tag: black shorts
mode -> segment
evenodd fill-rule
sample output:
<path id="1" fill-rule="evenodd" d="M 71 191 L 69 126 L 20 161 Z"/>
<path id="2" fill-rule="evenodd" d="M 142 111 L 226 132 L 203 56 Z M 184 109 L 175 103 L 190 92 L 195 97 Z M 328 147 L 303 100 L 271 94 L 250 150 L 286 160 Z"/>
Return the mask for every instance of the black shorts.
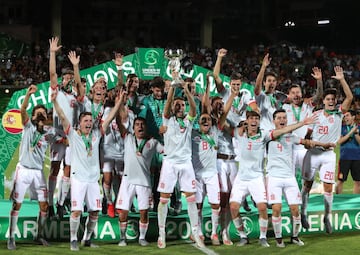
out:
<path id="1" fill-rule="evenodd" d="M 351 170 L 351 175 L 353 180 L 356 181 L 360 181 L 360 160 L 339 160 L 338 175 L 338 180 L 341 181 L 346 181 L 350 170 Z"/>

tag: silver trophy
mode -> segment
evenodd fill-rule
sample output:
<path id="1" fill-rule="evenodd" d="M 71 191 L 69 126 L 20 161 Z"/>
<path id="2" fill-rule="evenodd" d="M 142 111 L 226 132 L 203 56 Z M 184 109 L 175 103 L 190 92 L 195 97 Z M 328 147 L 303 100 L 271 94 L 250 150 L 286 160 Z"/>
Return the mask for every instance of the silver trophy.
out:
<path id="1" fill-rule="evenodd" d="M 171 74 L 174 71 L 178 73 L 178 76 L 174 78 L 172 82 L 171 83 L 172 86 L 177 87 L 182 86 L 180 85 L 184 82 L 183 81 L 181 78 L 180 71 L 181 73 L 181 60 L 184 56 L 183 55 L 183 50 L 181 49 L 172 50 L 174 49 L 169 49 L 165 51 L 165 56 L 168 60 L 168 66 L 170 70 Z"/>

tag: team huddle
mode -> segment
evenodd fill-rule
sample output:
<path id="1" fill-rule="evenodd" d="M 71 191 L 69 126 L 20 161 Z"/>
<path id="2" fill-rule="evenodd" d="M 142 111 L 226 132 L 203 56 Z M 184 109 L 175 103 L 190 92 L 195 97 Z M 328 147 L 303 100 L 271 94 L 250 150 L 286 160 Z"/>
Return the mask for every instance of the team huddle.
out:
<path id="1" fill-rule="evenodd" d="M 86 94 L 86 80 L 80 77 L 79 66 L 80 58 L 72 50 L 68 56 L 74 70 L 64 70 L 59 85 L 56 69 L 56 52 L 61 49 L 58 38 L 54 37 L 49 40 L 50 53 L 49 68 L 53 116 L 48 116 L 45 106 L 38 105 L 33 108 L 31 116 L 26 112 L 30 96 L 38 90 L 34 84 L 30 86 L 20 109 L 24 128 L 12 194 L 13 205 L 10 214 L 8 249 L 16 249 L 15 234 L 19 213 L 26 191 L 30 186 L 34 191 L 40 207 L 36 240 L 44 246 L 48 245 L 43 232 L 47 218 L 54 216 L 54 193 L 58 175 L 62 162 L 64 172 L 59 188 L 59 197 L 56 204 L 58 217 L 63 217 L 65 211 L 64 204 L 69 192 L 71 201 L 70 228 L 70 250 L 79 251 L 78 236 L 81 215 L 85 204 L 88 214 L 81 243 L 86 247 L 98 247 L 91 240 L 104 200 L 109 217 L 114 217 L 118 213 L 120 234 L 119 246 L 126 246 L 127 219 L 136 195 L 139 214 L 139 244 L 147 247 L 146 235 L 149 223 L 148 214 L 151 205 L 157 211 L 159 234 L 157 248 L 166 248 L 166 220 L 169 213 L 169 202 L 177 207 L 181 200 L 177 192 L 185 196 L 191 228 L 191 238 L 199 248 L 205 247 L 202 225 L 202 207 L 206 196 L 211 208 L 211 245 L 233 245 L 229 232 L 231 221 L 241 237 L 237 245 L 242 246 L 249 244 L 239 208 L 249 209 L 246 198 L 250 195 L 259 213 L 259 244 L 264 247 L 270 246 L 267 240 L 268 216 L 268 205 L 272 210 L 271 221 L 273 226 L 277 247 L 283 247 L 281 209 L 284 195 L 291 211 L 292 223 L 291 243 L 301 246 L 305 243 L 299 238 L 300 226 L 308 230 L 307 211 L 309 193 L 318 170 L 324 189 L 324 225 L 327 233 L 332 233 L 331 216 L 335 178 L 336 156 L 334 150 L 340 137 L 343 115 L 349 110 L 353 97 L 340 66 L 333 67 L 335 74 L 332 78 L 338 80 L 345 95 L 340 107 L 337 103 L 338 92 L 334 89 L 323 90 L 322 72 L 317 66 L 312 69 L 312 76 L 317 82 L 316 94 L 310 98 L 303 98 L 301 86 L 295 84 L 291 85 L 286 96 L 276 91 L 277 81 L 276 74 L 265 71 L 271 62 L 270 54 L 265 54 L 253 91 L 242 87 L 242 76 L 237 73 L 230 76 L 230 87 L 225 87 L 220 77 L 222 59 L 228 54 L 224 48 L 219 50 L 213 72 L 208 77 L 205 92 L 200 95 L 196 94 L 195 82 L 191 77 L 182 81 L 175 69 L 172 73 L 173 81 L 181 80 L 180 84 L 155 76 L 150 82 L 150 95 L 138 95 L 139 80 L 136 74 L 129 74 L 124 81 L 122 70 L 122 54 L 116 54 L 114 60 L 118 70 L 118 83 L 114 89 L 108 89 L 106 80 L 102 77 L 96 80 L 91 87 L 90 93 Z M 50 146 L 51 168 L 47 183 L 44 175 L 43 164 L 48 145 Z M 217 96 L 210 96 L 210 81 L 211 76 L 216 84 Z M 301 171 L 302 179 L 300 188 L 295 176 L 297 171 Z M 102 172 L 102 186 L 98 185 Z"/>

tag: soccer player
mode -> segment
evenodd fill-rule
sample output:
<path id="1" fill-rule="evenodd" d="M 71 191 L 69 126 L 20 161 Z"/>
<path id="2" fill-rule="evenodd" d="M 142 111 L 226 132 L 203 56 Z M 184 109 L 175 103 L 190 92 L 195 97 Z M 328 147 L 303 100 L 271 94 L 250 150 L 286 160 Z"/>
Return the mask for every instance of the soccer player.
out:
<path id="1" fill-rule="evenodd" d="M 158 190 L 160 193 L 160 201 L 158 207 L 158 216 L 159 236 L 157 244 L 159 248 L 166 248 L 166 236 L 165 227 L 168 210 L 168 204 L 172 192 L 177 181 L 179 181 L 181 191 L 185 194 L 188 207 L 188 212 L 193 236 L 197 246 L 204 247 L 204 243 L 199 237 L 197 232 L 198 224 L 198 218 L 195 193 L 196 191 L 195 176 L 191 160 L 191 134 L 194 120 L 196 113 L 196 107 L 195 102 L 185 83 L 181 84 L 190 106 L 189 112 L 185 117 L 185 101 L 181 98 L 173 98 L 174 94 L 174 87 L 170 88 L 164 111 L 163 125 L 167 127 L 164 137 L 164 157 L 159 181 Z M 173 73 L 174 77 L 179 74 Z"/>
<path id="2" fill-rule="evenodd" d="M 301 192 L 302 196 L 301 219 L 303 228 L 308 229 L 309 225 L 307 219 L 307 209 L 309 193 L 313 183 L 316 171 L 319 170 L 319 175 L 320 179 L 323 183 L 324 191 L 324 202 L 325 206 L 324 211 L 324 217 L 323 221 L 325 226 L 325 231 L 328 233 L 332 233 L 331 217 L 332 216 L 331 211 L 333 200 L 332 188 L 335 181 L 336 155 L 333 148 L 327 149 L 319 146 L 308 150 L 305 155 L 303 165 L 303 174 L 304 184 Z M 341 135 L 341 128 L 343 113 L 347 112 L 351 104 L 353 97 L 352 93 L 344 77 L 344 73 L 342 67 L 338 66 L 334 66 L 335 76 L 331 77 L 338 80 L 342 86 L 345 97 L 338 110 L 336 109 L 337 99 L 337 93 L 336 89 L 328 89 L 324 92 L 324 96 L 323 100 L 324 108 L 316 112 L 319 118 L 317 122 L 310 128 L 306 137 L 311 137 L 313 141 L 318 141 L 324 143 L 337 143 Z"/>
<path id="3" fill-rule="evenodd" d="M 75 127 L 78 123 L 78 116 L 80 112 L 81 103 L 85 93 L 85 87 L 81 85 L 81 80 L 79 70 L 80 57 L 73 51 L 69 52 L 68 57 L 73 65 L 73 70 L 66 70 L 62 75 L 62 81 L 60 85 L 58 85 L 58 77 L 56 71 L 56 54 L 62 47 L 62 45 L 58 45 L 59 39 L 58 37 L 52 37 L 49 41 L 49 50 L 50 52 L 49 65 L 50 85 L 52 90 L 57 90 L 58 102 L 68 118 L 71 126 Z M 48 183 L 49 195 L 49 218 L 54 216 L 53 199 L 57 178 L 59 171 L 61 162 L 64 161 L 64 174 L 61 180 L 59 191 L 59 196 L 57 204 L 57 213 L 60 219 L 62 218 L 65 211 L 63 205 L 70 188 L 70 166 L 66 159 L 70 157 L 70 153 L 68 145 L 66 141 L 66 137 L 63 131 L 63 126 L 56 112 L 53 110 L 53 125 L 62 138 L 57 142 L 52 144 L 50 148 L 51 165 Z M 76 87 L 77 94 L 74 91 L 74 87 Z"/>
<path id="4" fill-rule="evenodd" d="M 150 172 L 150 165 L 155 152 L 162 153 L 163 151 L 163 145 L 155 139 L 148 136 L 147 131 L 146 120 L 140 117 L 136 117 L 133 125 L 134 135 L 127 132 L 125 132 L 125 127 L 121 128 L 124 139 L 124 146 L 125 152 L 124 156 L 125 164 L 124 172 L 115 208 L 120 209 L 119 216 L 120 238 L 119 246 L 127 246 L 126 240 L 127 220 L 128 214 L 135 196 L 137 197 L 138 207 L 140 213 L 139 228 L 140 233 L 138 242 L 142 246 L 147 246 L 148 244 L 145 238 L 147 231 L 149 222 L 148 215 L 148 210 L 152 195 Z"/>
<path id="5" fill-rule="evenodd" d="M 259 129 L 260 121 L 260 115 L 254 111 L 250 111 L 246 113 L 247 117 L 245 124 L 235 129 L 235 137 L 238 141 L 240 152 L 239 159 L 241 163 L 239 170 L 234 182 L 230 197 L 230 208 L 233 222 L 240 235 L 240 241 L 238 245 L 241 246 L 245 245 L 249 243 L 239 212 L 240 207 L 243 200 L 249 193 L 255 202 L 259 213 L 259 225 L 260 233 L 259 242 L 262 247 L 269 247 L 266 236 L 268 224 L 267 201 L 264 177 L 263 165 L 264 153 L 266 143 L 280 136 L 304 125 L 313 123 L 314 118 L 307 118 L 302 121 L 290 126 L 285 127 L 281 129 L 270 131 Z"/>
<path id="6" fill-rule="evenodd" d="M 351 169 L 351 175 L 354 182 L 353 190 L 353 194 L 360 194 L 360 137 L 359 133 L 360 127 L 355 121 L 356 114 L 354 110 L 350 110 L 344 114 L 344 123 L 341 130 L 341 137 L 338 141 L 338 144 L 340 144 L 340 153 L 338 175 L 338 181 L 336 187 L 336 194 L 341 194 L 343 189 L 343 184 L 347 179 L 348 175 Z"/>
<path id="7" fill-rule="evenodd" d="M 300 191 L 293 172 L 292 156 L 294 144 L 301 144 L 307 147 L 314 146 L 321 146 L 325 148 L 334 147 L 336 144 L 325 144 L 301 138 L 292 133 L 287 133 L 268 143 L 267 166 L 266 164 L 267 176 L 267 189 L 268 203 L 272 205 L 272 223 L 275 235 L 277 247 L 286 247 L 282 239 L 282 220 L 281 216 L 282 200 L 283 193 L 289 206 L 292 218 L 292 229 L 291 242 L 300 246 L 304 245 L 304 242 L 300 240 L 298 236 L 301 224 L 301 219 L 299 209 L 299 205 L 302 204 Z M 275 130 L 278 130 L 287 126 L 287 115 L 285 109 L 278 109 L 273 114 L 273 121 L 275 125 Z"/>
<path id="8" fill-rule="evenodd" d="M 71 125 L 64 112 L 61 108 L 57 101 L 56 90 L 51 96 L 54 107 L 63 125 L 64 131 L 69 140 L 71 152 L 71 164 L 72 168 L 71 175 L 71 203 L 70 230 L 70 249 L 73 251 L 78 251 L 77 234 L 80 224 L 80 218 L 83 208 L 83 204 L 85 201 L 89 214 L 86 221 L 86 229 L 84 235 L 84 245 L 88 247 L 96 247 L 90 239 L 98 220 L 98 213 L 101 208 L 101 199 L 100 190 L 98 182 L 100 174 L 99 151 L 99 144 L 104 132 L 107 128 L 112 120 L 116 115 L 120 106 L 122 94 L 117 97 L 115 105 L 107 117 L 97 129 L 93 124 L 93 114 L 90 112 L 84 112 L 80 114 L 79 121 L 79 129 L 75 130 Z"/>
<path id="9" fill-rule="evenodd" d="M 282 102 L 276 98 L 278 94 L 276 90 L 277 84 L 277 77 L 275 73 L 271 72 L 266 72 L 266 68 L 270 65 L 271 59 L 268 52 L 264 57 L 260 70 L 256 79 L 256 82 L 254 90 L 256 102 L 260 110 L 261 119 L 260 124 L 260 128 L 266 130 L 270 130 L 274 128 L 273 119 L 273 114 L 277 109 L 281 108 Z M 264 85 L 264 89 L 262 92 L 262 85 Z"/>
<path id="10" fill-rule="evenodd" d="M 47 187 L 43 169 L 44 160 L 48 144 L 54 141 L 55 137 L 55 129 L 46 125 L 47 117 L 45 105 L 36 105 L 33 109 L 30 119 L 26 110 L 28 106 L 30 96 L 37 91 L 37 87 L 31 84 L 28 89 L 20 109 L 22 123 L 24 127 L 22 134 L 22 139 L 20 147 L 19 161 L 16 167 L 16 171 L 13 188 L 10 196 L 13 202 L 9 219 L 9 236 L 7 246 L 9 250 L 16 250 L 15 235 L 19 213 L 27 188 L 32 187 L 39 203 L 40 211 L 39 211 L 36 239 L 41 245 L 49 246 L 43 235 L 43 228 L 46 222 L 48 206 L 47 197 Z"/>
<path id="11" fill-rule="evenodd" d="M 229 207 L 229 198 L 233 182 L 238 171 L 238 166 L 235 160 L 235 154 L 232 137 L 228 132 L 223 132 L 219 138 L 219 147 L 217 155 L 217 163 L 220 185 L 220 198 L 221 202 L 220 223 L 223 244 L 227 245 L 231 245 L 233 244 L 229 236 L 229 230 L 231 219 L 231 215 Z M 232 127 L 236 127 L 240 122 L 246 118 L 245 114 L 247 108 L 258 111 L 255 99 L 252 93 L 247 89 L 241 88 L 242 82 L 240 74 L 232 74 L 230 78 L 230 88 L 225 88 L 225 87 L 220 77 L 220 72 L 222 60 L 227 54 L 227 49 L 219 49 L 216 62 L 214 67 L 213 74 L 215 80 L 217 91 L 225 105 L 231 94 L 231 89 L 235 89 L 235 91 L 239 91 L 239 93 L 234 99 L 229 113 L 227 116 L 227 121 Z M 221 104 L 219 104 L 219 97 L 213 100 L 212 104 L 213 111 L 221 110 Z"/>
<path id="12" fill-rule="evenodd" d="M 312 68 L 312 77 L 316 79 L 317 85 L 316 93 L 313 97 L 307 98 L 303 98 L 302 92 L 302 88 L 297 84 L 292 84 L 288 91 L 288 99 L 289 103 L 283 105 L 282 108 L 286 110 L 288 123 L 290 125 L 298 122 L 311 115 L 316 105 L 321 99 L 323 95 L 323 90 L 322 71 L 317 67 Z M 293 158 L 294 168 L 294 173 L 297 177 L 299 187 L 303 186 L 302 185 L 301 180 L 302 178 L 300 173 L 303 165 L 303 161 L 305 154 L 307 150 L 302 144 L 297 144 L 299 145 L 294 145 L 294 153 Z M 308 126 L 304 126 L 294 131 L 294 132 L 298 137 L 304 138 L 307 132 Z"/>
<path id="13" fill-rule="evenodd" d="M 212 224 L 211 241 L 213 245 L 221 245 L 217 234 L 217 230 L 219 221 L 220 207 L 220 190 L 218 173 L 217 168 L 217 160 L 218 138 L 222 128 L 225 124 L 227 115 L 230 109 L 233 100 L 238 93 L 233 90 L 223 112 L 220 116 L 219 120 L 214 122 L 209 113 L 210 100 L 209 95 L 210 86 L 208 80 L 205 94 L 203 98 L 203 112 L 199 119 L 199 129 L 192 132 L 192 161 L 195 172 L 196 184 L 196 199 L 199 217 L 198 232 L 200 238 L 205 239 L 202 230 L 202 212 L 203 202 L 206 195 L 208 196 L 208 201 L 211 207 L 211 220 Z"/>

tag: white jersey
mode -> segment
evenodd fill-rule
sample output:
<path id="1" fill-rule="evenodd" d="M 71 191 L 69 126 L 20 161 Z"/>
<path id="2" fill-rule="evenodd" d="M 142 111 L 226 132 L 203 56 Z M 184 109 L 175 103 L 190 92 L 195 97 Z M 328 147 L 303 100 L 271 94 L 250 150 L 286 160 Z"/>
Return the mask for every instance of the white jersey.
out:
<path id="1" fill-rule="evenodd" d="M 54 142 L 55 138 L 55 128 L 48 126 L 44 126 L 44 133 L 40 134 L 37 130 L 35 125 L 28 119 L 25 124 L 22 133 L 22 138 L 20 146 L 19 159 L 19 163 L 23 166 L 29 169 L 38 170 L 43 170 L 43 165 L 46 152 L 47 148 L 50 143 Z"/>
<path id="2" fill-rule="evenodd" d="M 232 140 L 233 139 L 232 135 L 227 132 L 223 130 L 219 130 L 218 141 L 218 153 L 229 155 L 235 155 L 234 148 Z"/>
<path id="3" fill-rule="evenodd" d="M 266 144 L 268 141 L 272 140 L 272 132 L 268 131 L 261 130 L 255 137 L 248 137 L 245 132 L 241 137 L 238 133 L 238 128 L 235 131 L 235 137 L 238 141 L 238 145 L 241 152 L 239 158 L 239 162 L 240 162 L 238 175 L 241 180 L 252 180 L 264 175 L 263 165 L 264 155 Z"/>
<path id="4" fill-rule="evenodd" d="M 163 125 L 167 126 L 167 130 L 164 135 L 164 159 L 168 160 L 175 164 L 185 163 L 191 161 L 192 151 L 191 136 L 193 124 L 193 118 L 190 119 L 187 115 L 183 120 L 184 126 L 182 127 L 177 120 L 175 116 L 168 118 L 163 117 Z"/>
<path id="5" fill-rule="evenodd" d="M 125 164 L 123 178 L 127 178 L 127 183 L 149 187 L 151 187 L 150 171 L 150 167 L 153 155 L 157 152 L 162 154 L 163 150 L 163 146 L 154 138 L 137 140 L 133 134 L 127 134 L 124 139 L 125 147 L 125 151 L 124 160 Z"/>
<path id="6" fill-rule="evenodd" d="M 120 133 L 119 128 L 116 121 L 116 118 L 114 118 L 108 127 L 105 131 L 103 142 L 103 146 L 104 158 L 107 159 L 124 160 L 124 140 Z M 107 107 L 104 112 L 102 119 L 105 120 L 112 108 L 111 107 Z"/>
<path id="7" fill-rule="evenodd" d="M 274 95 L 267 94 L 266 95 L 264 91 L 261 91 L 260 94 L 255 96 L 256 102 L 260 110 L 261 119 L 260 120 L 260 128 L 266 130 L 270 130 L 274 129 L 273 118 L 273 113 L 275 112 L 276 108 L 276 100 L 274 96 Z"/>
<path id="8" fill-rule="evenodd" d="M 325 110 L 320 110 L 315 112 L 315 113 L 318 117 L 316 123 L 311 126 L 312 131 L 313 130 L 312 134 L 312 138 L 314 141 L 318 141 L 324 143 L 337 143 L 337 142 L 341 135 L 341 128 L 343 116 L 343 114 L 341 111 L 341 106 L 338 112 L 338 113 L 325 116 L 324 111 Z"/>
<path id="9" fill-rule="evenodd" d="M 273 140 L 268 143 L 267 163 L 266 167 L 268 176 L 276 177 L 281 178 L 290 178 L 294 176 L 293 153 L 293 144 L 300 144 L 301 138 L 291 133 L 282 135 L 275 140 Z"/>
<path id="10" fill-rule="evenodd" d="M 231 126 L 236 127 L 239 123 L 241 120 L 245 120 L 246 118 L 246 110 L 247 106 L 256 101 L 254 97 L 249 90 L 245 89 L 241 89 L 240 92 L 240 96 L 236 96 L 234 99 L 232 106 L 227 116 L 227 119 L 231 125 Z M 231 89 L 229 88 L 224 88 L 219 94 L 222 96 L 224 104 L 227 102 L 231 94 Z"/>
<path id="11" fill-rule="evenodd" d="M 101 120 L 104 113 L 104 107 L 103 103 L 97 104 L 95 103 L 86 96 L 84 98 L 83 106 L 84 104 L 85 111 L 90 112 L 92 113 L 93 125 L 95 128 L 99 126 L 100 124 L 100 120 Z"/>
<path id="12" fill-rule="evenodd" d="M 308 117 L 312 116 L 314 107 L 313 105 L 305 103 L 301 103 L 303 104 L 299 107 L 295 107 L 291 104 L 284 104 L 282 108 L 286 111 L 287 117 L 287 125 L 290 125 L 298 123 L 298 122 L 303 120 L 307 117 Z M 309 127 L 308 125 L 305 125 L 293 131 L 294 134 L 301 138 L 304 138 L 306 134 Z M 300 145 L 295 145 L 294 149 L 305 149 L 303 145 L 299 144 Z"/>
<path id="13" fill-rule="evenodd" d="M 79 120 L 78 120 L 81 106 L 82 105 L 78 102 L 74 93 L 69 93 L 65 92 L 62 90 L 58 90 L 58 91 L 56 99 L 60 107 L 63 111 L 69 122 L 71 127 L 77 127 Z M 65 137 L 65 134 L 63 130 L 64 130 L 59 117 L 58 116 L 55 110 L 53 112 L 53 126 L 61 136 Z"/>
<path id="14" fill-rule="evenodd" d="M 197 130 L 193 130 L 192 135 L 192 160 L 194 171 L 195 171 L 195 175 L 204 178 L 212 177 L 213 175 L 217 174 L 217 148 L 219 131 L 216 126 L 212 126 L 208 134 L 202 134 Z"/>
<path id="15" fill-rule="evenodd" d="M 100 175 L 99 152 L 99 145 L 102 135 L 99 129 L 93 129 L 91 133 L 91 148 L 90 153 L 87 149 L 85 143 L 81 134 L 77 131 L 70 127 L 70 129 L 66 132 L 69 139 L 69 144 L 71 151 L 71 178 L 75 177 L 78 181 L 89 182 L 98 182 Z"/>

